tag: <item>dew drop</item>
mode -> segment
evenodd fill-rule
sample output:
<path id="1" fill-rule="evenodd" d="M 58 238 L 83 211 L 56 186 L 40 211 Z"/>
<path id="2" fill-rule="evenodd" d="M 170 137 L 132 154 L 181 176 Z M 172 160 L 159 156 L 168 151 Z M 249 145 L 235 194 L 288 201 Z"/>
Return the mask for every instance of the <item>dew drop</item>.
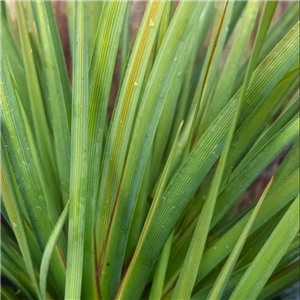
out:
<path id="1" fill-rule="evenodd" d="M 134 82 L 134 86 L 138 86 L 138 83 L 136 82 Z"/>
<path id="2" fill-rule="evenodd" d="M 15 227 L 16 229 L 17 225 L 16 223 L 15 223 L 13 223 L 13 227 Z"/>
<path id="3" fill-rule="evenodd" d="M 212 150 L 212 153 L 215 153 L 218 147 L 218 145 L 215 145 Z"/>
<path id="4" fill-rule="evenodd" d="M 179 59 L 176 57 L 174 57 L 174 61 L 177 61 Z"/>
<path id="5" fill-rule="evenodd" d="M 151 18 L 149 22 L 149 26 L 152 27 L 154 26 L 154 22 L 152 18 Z"/>

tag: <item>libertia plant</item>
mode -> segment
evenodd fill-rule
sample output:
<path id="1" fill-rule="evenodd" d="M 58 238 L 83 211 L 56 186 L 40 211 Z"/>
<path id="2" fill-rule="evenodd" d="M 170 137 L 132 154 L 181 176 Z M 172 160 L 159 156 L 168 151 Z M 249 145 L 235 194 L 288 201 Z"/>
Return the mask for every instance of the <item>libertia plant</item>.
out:
<path id="1" fill-rule="evenodd" d="M 287 3 L 279 19 L 273 20 L 279 3 L 273 1 L 230 1 L 226 2 L 200 1 L 148 1 L 137 34 L 130 33 L 133 3 L 125 1 L 75 1 L 66 3 L 72 59 L 72 76 L 70 81 L 51 2 L 45 1 L 15 2 L 16 19 L 5 2 L 1 1 L 1 182 L 2 195 L 1 260 L 2 283 L 1 292 L 3 299 L 87 299 L 116 300 L 161 299 L 165 300 L 240 299 L 271 299 L 299 280 L 299 25 L 299 2 Z M 252 184 L 280 155 L 272 176 L 258 197 L 253 196 L 244 208 L 237 208 L 237 203 L 244 203 L 243 196 Z M 112 90 L 118 91 L 111 118 L 108 106 Z M 117 85 L 113 85 L 113 75 L 118 73 Z"/>

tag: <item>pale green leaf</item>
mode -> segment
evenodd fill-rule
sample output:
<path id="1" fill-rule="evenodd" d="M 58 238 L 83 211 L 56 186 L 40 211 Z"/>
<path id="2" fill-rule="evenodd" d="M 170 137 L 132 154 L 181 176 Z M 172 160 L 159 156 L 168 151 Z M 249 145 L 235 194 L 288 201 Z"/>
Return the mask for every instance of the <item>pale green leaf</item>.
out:
<path id="1" fill-rule="evenodd" d="M 40 285 L 41 299 L 47 299 L 47 279 L 49 268 L 50 262 L 52 257 L 53 251 L 55 247 L 62 230 L 62 229 L 67 217 L 69 209 L 69 203 L 68 201 L 62 213 L 58 219 L 56 224 L 55 225 L 44 250 L 40 270 Z"/>

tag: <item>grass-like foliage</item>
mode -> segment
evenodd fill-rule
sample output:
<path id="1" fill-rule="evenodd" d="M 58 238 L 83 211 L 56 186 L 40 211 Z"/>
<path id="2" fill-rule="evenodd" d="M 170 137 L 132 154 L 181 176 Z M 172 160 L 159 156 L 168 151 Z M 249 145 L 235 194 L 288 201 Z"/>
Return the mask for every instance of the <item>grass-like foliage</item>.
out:
<path id="1" fill-rule="evenodd" d="M 50 1 L 27 1 L 15 3 L 16 13 L 13 18 L 5 2 L 1 1 L 1 196 L 2 209 L 1 248 L 2 299 L 68 299 L 134 300 L 143 299 L 164 300 L 271 299 L 299 280 L 299 143 L 298 139 L 299 129 L 299 2 L 288 3 L 278 19 L 274 20 L 278 3 L 274 1 L 235 1 L 222 2 L 180 1 L 178 5 L 170 1 L 148 1 L 138 33 L 131 34 L 132 3 L 125 1 L 75 1 L 66 3 L 72 59 L 72 75 L 69 79 L 56 21 Z M 242 197 L 252 184 L 276 159 L 278 163 L 268 184 L 241 209 Z M 111 91 L 118 89 L 112 116 L 108 108 Z M 112 78 L 118 73 L 118 81 Z"/>

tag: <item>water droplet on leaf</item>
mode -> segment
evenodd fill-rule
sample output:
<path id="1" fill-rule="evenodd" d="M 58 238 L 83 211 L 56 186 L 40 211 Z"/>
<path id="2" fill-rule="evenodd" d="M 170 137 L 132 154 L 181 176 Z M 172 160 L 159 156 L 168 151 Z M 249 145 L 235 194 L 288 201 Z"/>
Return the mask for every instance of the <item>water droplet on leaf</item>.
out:
<path id="1" fill-rule="evenodd" d="M 154 26 L 154 22 L 152 18 L 151 18 L 149 22 L 149 26 L 152 27 Z"/>

